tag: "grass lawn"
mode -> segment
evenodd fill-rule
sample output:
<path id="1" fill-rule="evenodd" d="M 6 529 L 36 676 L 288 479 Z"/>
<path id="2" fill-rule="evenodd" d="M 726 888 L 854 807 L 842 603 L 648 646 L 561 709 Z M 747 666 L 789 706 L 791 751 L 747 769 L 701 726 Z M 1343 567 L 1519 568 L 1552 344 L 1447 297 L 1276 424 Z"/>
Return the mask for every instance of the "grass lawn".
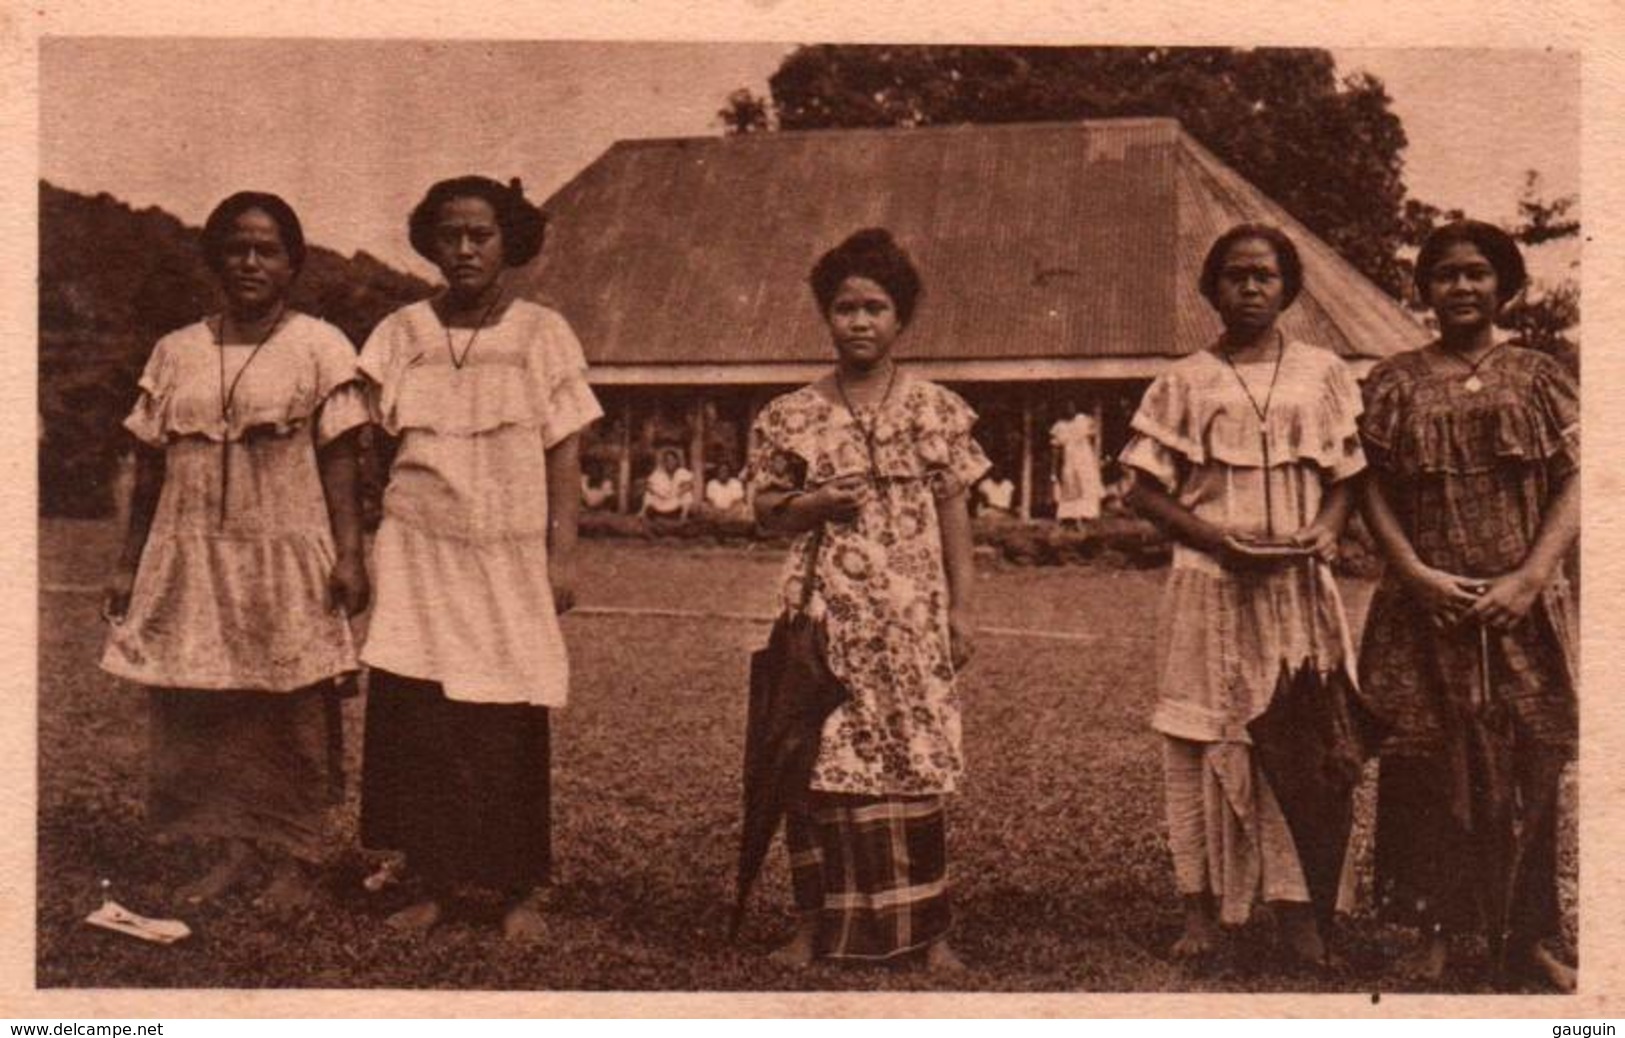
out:
<path id="1" fill-rule="evenodd" d="M 196 847 L 158 845 L 143 831 L 145 696 L 95 668 L 102 634 L 94 591 L 114 554 L 115 535 L 108 523 L 45 522 L 41 546 L 38 981 L 44 987 L 375 987 L 476 989 L 709 990 L 933 989 L 939 983 L 915 969 L 820 966 L 795 973 L 768 964 L 762 954 L 789 933 L 787 872 L 781 851 L 771 855 L 740 945 L 724 940 L 736 844 L 746 654 L 765 638 L 765 624 L 588 611 L 565 618 L 574 674 L 571 706 L 554 716 L 554 839 L 559 887 L 546 941 L 528 949 L 507 946 L 489 918 L 460 918 L 421 939 L 400 938 L 380 925 L 406 892 L 365 893 L 360 883 L 376 859 L 354 846 L 361 703 L 346 704 L 350 797 L 334 817 L 333 851 L 321 878 L 324 896 L 312 918 L 293 928 L 273 928 L 244 896 L 185 916 L 196 936 L 174 947 L 153 946 L 81 925 L 107 878 L 117 899 L 138 912 L 174 915 L 167 893 L 204 867 Z M 1329 976 L 1283 968 L 1265 920 L 1241 929 L 1205 968 L 1178 966 L 1165 955 L 1179 922 L 1162 830 L 1158 743 L 1144 723 L 1153 698 L 1151 623 L 1162 573 L 1071 567 L 987 570 L 982 579 L 983 622 L 1001 628 L 1062 633 L 1071 637 L 986 636 L 964 682 L 969 780 L 949 809 L 957 946 L 974 971 L 950 984 L 957 991 L 1404 991 L 1386 968 L 1408 937 L 1358 913 L 1341 932 L 1348 967 Z M 768 615 L 778 552 L 598 541 L 583 545 L 583 605 Z M 1485 979 L 1470 957 L 1446 979 L 1448 991 L 1484 991 Z M 1573 820 L 1566 825 L 1565 896 L 1573 908 Z M 1358 617 L 1370 588 L 1345 588 Z"/>

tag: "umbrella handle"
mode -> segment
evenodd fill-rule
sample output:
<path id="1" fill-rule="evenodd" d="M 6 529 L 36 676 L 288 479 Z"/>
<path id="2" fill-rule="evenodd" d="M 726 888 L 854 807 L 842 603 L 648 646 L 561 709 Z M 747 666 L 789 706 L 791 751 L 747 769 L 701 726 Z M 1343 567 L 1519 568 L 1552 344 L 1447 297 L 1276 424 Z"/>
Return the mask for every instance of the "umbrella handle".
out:
<path id="1" fill-rule="evenodd" d="M 1479 641 L 1479 681 L 1472 689 L 1470 702 L 1474 712 L 1477 713 L 1483 709 L 1490 697 L 1491 670 L 1488 627 L 1481 623 L 1478 625 Z"/>

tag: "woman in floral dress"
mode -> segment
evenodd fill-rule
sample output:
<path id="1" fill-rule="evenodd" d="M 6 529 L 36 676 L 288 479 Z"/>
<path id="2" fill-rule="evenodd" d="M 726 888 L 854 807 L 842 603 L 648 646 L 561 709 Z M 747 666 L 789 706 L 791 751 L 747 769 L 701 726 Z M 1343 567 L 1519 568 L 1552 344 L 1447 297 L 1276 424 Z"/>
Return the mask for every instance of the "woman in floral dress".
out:
<path id="1" fill-rule="evenodd" d="M 557 614 L 570 608 L 574 594 L 574 557 L 581 492 L 579 433 L 602 412 L 587 383 L 584 351 L 561 314 L 515 296 L 507 271 L 535 258 L 542 246 L 544 218 L 515 185 L 470 175 L 435 184 L 409 218 L 411 244 L 447 279 L 442 294 L 392 313 L 375 329 L 360 357 L 378 423 L 398 441 L 375 547 L 377 598 L 362 656 L 371 669 L 366 725 L 361 823 L 366 846 L 404 851 L 409 868 L 426 884 L 421 898 L 390 918 L 393 926 L 418 931 L 435 925 L 459 888 L 480 887 L 505 899 L 504 934 L 520 940 L 540 935 L 551 864 L 549 709 L 566 705 L 569 664 Z"/>
<path id="2" fill-rule="evenodd" d="M 1498 925 L 1481 910 L 1477 895 L 1505 882 L 1483 867 L 1495 857 L 1476 834 L 1472 805 L 1489 790 L 1471 773 L 1465 744 L 1479 703 L 1508 712 L 1513 732 L 1513 796 L 1520 805 L 1523 860 L 1512 895 L 1506 946 L 1510 966 L 1565 991 L 1574 987 L 1574 971 L 1548 946 L 1559 934 L 1556 810 L 1560 777 L 1576 746 L 1573 604 L 1561 563 L 1579 537 L 1579 408 L 1574 378 L 1552 357 L 1495 337 L 1494 319 L 1525 283 L 1524 265 L 1514 242 L 1500 229 L 1471 220 L 1442 227 L 1426 242 L 1416 261 L 1415 284 L 1438 316 L 1440 340 L 1382 362 L 1368 377 L 1362 430 L 1373 470 L 1364 495 L 1367 520 L 1390 562 L 1371 607 L 1360 660 L 1363 691 L 1395 730 L 1383 746 L 1379 785 L 1376 867 L 1379 893 L 1388 912 L 1424 931 L 1423 946 L 1403 967 L 1423 979 L 1438 980 L 1446 967 L 1452 934 Z"/>
<path id="3" fill-rule="evenodd" d="M 781 593 L 786 605 L 800 602 L 808 552 L 817 551 L 809 611 L 827 630 L 830 666 L 852 696 L 827 719 L 806 803 L 786 821 L 799 922 L 795 938 L 777 954 L 798 965 L 817 957 L 877 960 L 925 949 L 930 968 L 960 967 L 947 941 L 950 920 L 943 796 L 956 790 L 963 768 L 960 703 L 954 677 L 970 655 L 968 608 L 973 583 L 967 490 L 990 466 L 970 432 L 976 416 L 957 395 L 899 370 L 891 351 L 913 315 L 921 284 L 911 261 L 884 230 L 860 230 L 820 259 L 810 275 L 813 292 L 832 336 L 838 364 L 832 373 L 767 405 L 754 425 L 751 470 L 758 520 L 767 529 L 799 534 L 785 567 Z"/>
<path id="4" fill-rule="evenodd" d="M 1159 696 L 1151 724 L 1163 737 L 1167 821 L 1177 887 L 1185 903 L 1185 929 L 1172 951 L 1181 958 L 1206 954 L 1216 941 L 1215 923 L 1243 924 L 1260 897 L 1274 904 L 1292 953 L 1311 962 L 1326 958 L 1293 839 L 1268 783 L 1252 754 L 1246 724 L 1268 708 L 1284 661 L 1294 667 L 1313 654 L 1328 668 L 1347 654 L 1346 623 L 1329 562 L 1352 504 L 1351 480 L 1365 465 L 1355 424 L 1361 405 L 1357 387 L 1343 363 L 1329 351 L 1285 339 L 1275 321 L 1302 288 L 1302 266 L 1291 240 L 1274 227 L 1241 224 L 1213 244 L 1202 269 L 1201 289 L 1226 326 L 1216 345 L 1173 363 L 1148 389 L 1131 424 L 1135 434 L 1120 458 L 1135 474 L 1128 502 L 1164 527 L 1177 541 L 1161 614 Z M 1317 562 L 1281 561 L 1249 546 L 1259 540 L 1286 541 L 1314 552 Z"/>
<path id="5" fill-rule="evenodd" d="M 140 380 L 140 398 L 124 425 L 138 443 L 138 471 L 123 554 L 106 595 L 105 613 L 112 624 L 101 666 L 115 675 L 151 687 L 149 820 L 159 832 L 223 841 L 225 854 L 207 874 L 181 889 L 182 900 L 195 904 L 217 898 L 249 877 L 256 849 L 272 858 L 272 880 L 262 901 L 280 912 L 307 905 L 312 893 L 300 863 L 319 859 L 329 784 L 326 697 L 336 677 L 357 668 L 346 614 L 359 613 L 367 599 L 356 489 L 356 432 L 368 420 L 352 346 L 338 329 L 288 308 L 287 295 L 306 255 L 302 229 L 291 207 L 274 195 L 243 191 L 225 200 L 209 216 L 202 235 L 204 258 L 221 283 L 225 310 L 159 340 Z"/>

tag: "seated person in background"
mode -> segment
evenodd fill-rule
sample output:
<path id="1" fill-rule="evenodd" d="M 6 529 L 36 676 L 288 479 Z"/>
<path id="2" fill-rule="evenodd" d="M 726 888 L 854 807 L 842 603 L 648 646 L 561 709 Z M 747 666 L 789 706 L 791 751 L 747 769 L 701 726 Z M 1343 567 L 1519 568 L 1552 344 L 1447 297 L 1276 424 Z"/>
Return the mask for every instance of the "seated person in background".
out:
<path id="1" fill-rule="evenodd" d="M 976 485 L 978 514 L 1012 515 L 1014 510 L 1015 484 L 999 470 L 995 470 Z"/>
<path id="2" fill-rule="evenodd" d="M 729 467 L 724 465 L 716 465 L 705 487 L 705 502 L 715 511 L 725 513 L 742 511 L 745 500 L 745 488 L 738 475 L 730 471 Z"/>
<path id="3" fill-rule="evenodd" d="M 661 452 L 659 462 L 647 481 L 639 515 L 646 516 L 688 518 L 695 500 L 695 480 L 692 472 L 683 467 L 677 450 L 667 449 Z"/>
<path id="4" fill-rule="evenodd" d="M 595 478 L 591 473 L 582 473 L 582 505 L 588 509 L 597 510 L 605 507 L 615 498 L 616 490 L 614 481 L 604 474 Z"/>

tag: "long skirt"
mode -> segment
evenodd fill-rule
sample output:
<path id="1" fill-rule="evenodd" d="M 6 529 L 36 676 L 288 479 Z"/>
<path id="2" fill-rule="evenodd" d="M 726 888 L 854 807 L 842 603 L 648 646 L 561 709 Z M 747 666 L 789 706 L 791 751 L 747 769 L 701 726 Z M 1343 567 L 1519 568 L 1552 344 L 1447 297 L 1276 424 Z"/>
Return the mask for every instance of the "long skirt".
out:
<path id="1" fill-rule="evenodd" d="M 1274 902 L 1308 902 L 1309 894 L 1291 831 L 1267 781 L 1247 745 L 1235 743 L 1205 743 L 1164 736 L 1163 753 L 1167 821 L 1177 889 L 1183 895 L 1211 894 L 1217 902 L 1220 921 L 1234 926 L 1247 922 L 1257 898 Z"/>
<path id="2" fill-rule="evenodd" d="M 1375 880 L 1383 916 L 1397 923 L 1427 927 L 1437 925 L 1456 932 L 1502 925 L 1487 915 L 1503 910 L 1490 888 L 1498 881 L 1481 866 L 1493 857 L 1480 851 L 1477 839 L 1454 817 L 1446 791 L 1450 788 L 1449 766 L 1441 756 L 1383 755 L 1378 780 Z M 1519 839 L 1522 845 L 1521 867 L 1511 888 L 1510 912 L 1504 922 L 1513 947 L 1558 936 L 1562 920 L 1558 889 L 1558 805 L 1561 777 L 1569 756 L 1564 749 L 1532 746 L 1519 753 L 1514 779 L 1521 812 Z"/>
<path id="3" fill-rule="evenodd" d="M 404 851 L 410 868 L 436 886 L 473 885 L 518 895 L 549 880 L 551 870 L 549 714 L 547 708 L 521 703 L 471 703 L 447 699 L 441 684 L 376 670 L 371 673 L 366 714 L 361 813 L 361 843 L 370 848 Z"/>
<path id="4" fill-rule="evenodd" d="M 871 960 L 886 959 L 924 948 L 946 935 L 952 918 L 948 892 L 945 812 L 942 797 L 876 797 L 812 792 L 804 805 L 787 817 L 786 836 L 790 854 L 795 905 L 800 913 L 817 916 L 816 954 L 829 958 Z"/>
<path id="5" fill-rule="evenodd" d="M 322 857 L 325 814 L 342 782 L 332 769 L 339 766 L 330 750 L 339 733 L 327 705 L 328 690 L 318 687 L 292 692 L 151 689 L 150 694 L 148 819 L 155 830 L 164 836 L 248 840 L 312 862 Z"/>

